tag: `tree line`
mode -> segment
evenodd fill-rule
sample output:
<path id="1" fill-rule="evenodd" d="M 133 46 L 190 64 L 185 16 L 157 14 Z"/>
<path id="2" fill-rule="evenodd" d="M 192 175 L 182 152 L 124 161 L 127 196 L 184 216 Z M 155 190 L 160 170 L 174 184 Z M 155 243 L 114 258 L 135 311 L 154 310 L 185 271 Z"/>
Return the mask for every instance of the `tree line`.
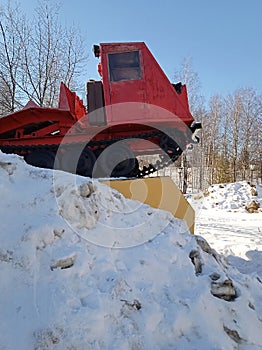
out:
<path id="1" fill-rule="evenodd" d="M 0 8 L 0 116 L 22 108 L 30 98 L 40 106 L 51 107 L 57 107 L 60 83 L 62 81 L 73 90 L 83 89 L 81 79 L 87 59 L 85 42 L 79 29 L 75 26 L 62 25 L 59 19 L 60 7 L 56 1 L 44 0 L 39 0 L 33 18 L 28 18 L 22 11 L 19 5 L 9 1 L 7 5 Z M 200 188 L 212 183 L 229 182 L 256 177 L 262 181 L 262 96 L 258 94 L 254 88 L 241 88 L 226 96 L 218 95 L 211 97 L 207 104 L 201 94 L 200 80 L 197 73 L 192 70 L 192 62 L 188 59 L 181 63 L 181 69 L 174 74 L 175 81 L 181 81 L 187 85 L 190 107 L 192 113 L 196 120 L 202 122 L 203 127 L 199 144 L 190 151 L 186 151 L 176 166 L 182 171 L 183 179 L 183 191 L 186 192 L 189 178 Z"/>
<path id="2" fill-rule="evenodd" d="M 206 105 L 203 97 L 200 92 L 200 80 L 197 73 L 193 70 L 191 61 L 188 59 L 182 63 L 180 71 L 175 73 L 175 77 L 185 82 L 187 86 L 189 99 L 190 109 L 196 120 L 202 122 L 202 129 L 200 139 L 200 143 L 194 147 L 192 151 L 185 151 L 178 166 L 182 166 L 183 176 L 187 180 L 191 175 L 191 186 L 194 181 L 196 187 L 202 189 L 213 183 L 234 182 L 242 180 L 254 181 L 256 180 L 262 183 L 262 96 L 253 87 L 240 88 L 226 96 L 218 95 L 212 96 Z M 183 193 L 187 190 L 188 181 L 183 181 Z"/>

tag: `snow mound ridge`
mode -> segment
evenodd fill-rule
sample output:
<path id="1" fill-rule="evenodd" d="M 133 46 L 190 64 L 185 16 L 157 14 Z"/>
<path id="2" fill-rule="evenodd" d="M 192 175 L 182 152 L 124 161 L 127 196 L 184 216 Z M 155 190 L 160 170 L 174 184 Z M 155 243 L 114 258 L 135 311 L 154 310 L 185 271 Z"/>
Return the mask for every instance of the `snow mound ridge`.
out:
<path id="1" fill-rule="evenodd" d="M 92 243 L 112 248 L 125 248 L 142 244 L 156 237 L 174 218 L 169 212 L 154 209 L 137 201 L 127 199 L 121 194 L 96 180 L 82 178 L 80 184 L 76 184 L 71 175 L 58 173 L 58 176 L 55 181 L 55 193 L 60 215 L 75 232 L 78 235 Z M 188 228 L 183 221 L 178 224 L 184 232 L 188 232 Z"/>
<path id="2" fill-rule="evenodd" d="M 197 195 L 193 196 L 191 195 L 189 199 L 192 203 L 192 205 L 197 206 L 199 205 L 200 200 L 204 209 L 209 209 L 213 208 L 222 209 L 244 211 L 246 206 L 253 201 L 258 202 L 261 208 L 262 201 L 261 190 L 259 185 L 257 189 L 254 185 L 246 181 L 239 181 L 241 182 L 232 183 L 216 184 L 212 185 L 202 194 Z"/>
<path id="3" fill-rule="evenodd" d="M 147 349 L 153 350 L 184 349 L 259 349 L 262 345 L 261 333 L 262 319 L 261 280 L 255 276 L 242 275 L 221 256 L 201 236 L 192 236 L 185 229 L 184 223 L 165 212 L 126 199 L 98 182 L 58 172 L 34 168 L 27 165 L 18 156 L 8 156 L 0 154 L 1 201 L 0 292 L 0 349 L 70 350 Z"/>

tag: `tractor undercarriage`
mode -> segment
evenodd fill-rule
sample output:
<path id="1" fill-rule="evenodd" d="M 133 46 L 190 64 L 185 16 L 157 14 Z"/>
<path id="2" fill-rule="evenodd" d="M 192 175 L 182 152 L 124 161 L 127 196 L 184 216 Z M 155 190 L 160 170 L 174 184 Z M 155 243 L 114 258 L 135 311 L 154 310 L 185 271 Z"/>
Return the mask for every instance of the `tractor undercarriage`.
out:
<path id="1" fill-rule="evenodd" d="M 62 170 L 84 176 L 93 177 L 132 177 L 141 178 L 154 173 L 168 166 L 179 158 L 183 151 L 184 144 L 181 149 L 181 141 L 178 143 L 162 132 L 156 130 L 154 131 L 132 135 L 132 137 L 127 139 L 120 137 L 109 139 L 91 141 L 87 144 L 83 142 L 68 143 L 64 142 L 60 145 L 53 144 L 31 145 L 7 145 L 1 146 L 1 150 L 5 153 L 15 153 L 24 157 L 25 161 L 29 164 L 37 167 Z M 162 151 L 159 155 L 159 159 L 153 164 L 143 165 L 141 168 L 135 154 L 129 146 L 130 142 L 132 146 L 132 140 L 151 140 L 159 143 Z"/>

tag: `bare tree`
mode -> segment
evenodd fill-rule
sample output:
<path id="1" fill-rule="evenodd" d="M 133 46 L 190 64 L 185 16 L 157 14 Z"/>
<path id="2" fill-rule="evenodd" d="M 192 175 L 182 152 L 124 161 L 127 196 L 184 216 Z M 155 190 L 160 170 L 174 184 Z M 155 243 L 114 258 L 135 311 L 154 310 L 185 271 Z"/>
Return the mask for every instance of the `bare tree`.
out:
<path id="1" fill-rule="evenodd" d="M 21 106 L 19 98 L 20 96 L 17 84 L 20 78 L 20 71 L 23 52 L 23 45 L 24 37 L 29 34 L 26 31 L 25 20 L 23 16 L 19 16 L 20 10 L 19 6 L 12 7 L 9 2 L 4 10 L 1 11 L 0 16 L 0 82 L 1 110 L 2 114 L 9 112 L 13 112 L 16 108 Z"/>
<path id="2" fill-rule="evenodd" d="M 209 170 L 209 183 L 213 183 L 216 179 L 215 177 L 218 170 L 216 165 L 217 159 L 219 155 L 219 151 L 221 147 L 221 141 L 219 136 L 222 116 L 223 111 L 222 107 L 223 101 L 222 96 L 217 95 L 210 98 L 209 105 L 209 111 L 206 115 L 206 117 L 203 123 L 205 131 L 204 139 L 205 145 L 204 143 L 205 157 L 206 159 L 205 164 Z"/>
<path id="3" fill-rule="evenodd" d="M 175 72 L 175 78 L 180 81 L 187 86 L 189 103 L 192 114 L 193 114 L 200 109 L 198 108 L 203 105 L 203 98 L 200 93 L 201 85 L 199 77 L 197 72 L 194 71 L 193 66 L 192 59 L 193 58 L 189 57 L 184 59 L 180 67 L 179 71 Z"/>
<path id="4" fill-rule="evenodd" d="M 75 27 L 69 28 L 60 24 L 59 19 L 59 12 L 60 8 L 58 2 L 49 0 L 39 0 L 38 6 L 35 10 L 35 16 L 31 21 L 24 15 L 20 15 L 22 12 L 20 7 L 12 7 L 9 2 L 7 9 L 2 13 L 0 25 L 0 56 L 1 60 L 0 67 L 0 88 L 4 94 L 1 103 L 6 102 L 6 111 L 13 111 L 18 106 L 25 103 L 28 99 L 32 99 L 41 106 L 48 106 L 52 107 L 56 105 L 58 99 L 60 82 L 62 81 L 73 89 L 78 89 L 78 80 L 82 72 L 87 57 L 85 53 L 84 41 L 81 36 L 79 30 Z"/>
<path id="5" fill-rule="evenodd" d="M 176 80 L 180 80 L 183 84 L 186 84 L 188 93 L 189 104 L 191 112 L 198 121 L 202 121 L 202 116 L 204 112 L 204 100 L 200 93 L 200 89 L 201 85 L 198 75 L 194 70 L 192 64 L 192 59 L 187 57 L 182 63 L 179 71 L 175 73 Z M 189 163 L 187 159 L 187 151 L 184 151 L 181 158 L 181 165 L 183 172 L 183 181 L 182 192 L 185 193 L 187 192 L 188 180 L 188 171 Z M 202 175 L 202 169 L 201 165 L 202 161 L 202 154 L 201 143 L 200 145 L 196 145 L 197 151 L 193 150 L 191 155 L 191 159 L 194 159 L 194 163 L 196 164 L 197 160 L 200 161 L 200 172 Z M 201 174 L 199 178 L 202 178 Z"/>
<path id="6" fill-rule="evenodd" d="M 262 181 L 262 150 L 261 146 L 262 142 L 262 96 L 257 94 L 254 89 L 244 89 L 244 103 L 243 101 L 244 108 L 244 121 L 245 125 L 244 126 L 246 131 L 244 134 L 244 143 L 243 148 L 247 150 L 247 159 L 244 159 L 245 173 L 246 176 L 254 170 L 257 175 L 257 180 L 260 176 L 260 181 Z"/>
<path id="7" fill-rule="evenodd" d="M 225 101 L 225 112 L 228 128 L 227 133 L 230 146 L 230 160 L 232 177 L 232 181 L 235 182 L 237 178 L 237 173 L 238 159 L 240 152 L 241 128 L 241 124 L 242 110 L 243 110 L 241 94 L 237 91 L 233 94 L 228 95 Z"/>
<path id="8" fill-rule="evenodd" d="M 77 88 L 77 79 L 81 72 L 82 64 L 86 59 L 84 52 L 84 43 L 79 32 L 76 28 L 65 28 L 59 22 L 58 14 L 60 9 L 57 2 L 54 3 L 49 0 L 41 0 L 36 10 L 36 15 L 34 18 L 34 28 L 31 35 L 28 39 L 24 46 L 24 69 L 25 75 L 22 83 L 21 88 L 28 97 L 32 98 L 42 106 L 53 106 L 58 97 L 59 84 L 62 81 L 72 88 Z"/>
<path id="9" fill-rule="evenodd" d="M 242 175 L 242 179 L 246 179 L 249 173 L 251 155 L 251 139 L 254 132 L 254 128 L 256 117 L 257 112 L 256 111 L 257 107 L 256 100 L 256 94 L 254 90 L 250 88 L 251 89 L 246 89 L 240 89 L 239 92 L 240 97 L 241 95 L 242 105 L 241 129 L 240 132 L 241 137 L 240 148 L 240 155 L 239 162 L 240 168 Z"/>

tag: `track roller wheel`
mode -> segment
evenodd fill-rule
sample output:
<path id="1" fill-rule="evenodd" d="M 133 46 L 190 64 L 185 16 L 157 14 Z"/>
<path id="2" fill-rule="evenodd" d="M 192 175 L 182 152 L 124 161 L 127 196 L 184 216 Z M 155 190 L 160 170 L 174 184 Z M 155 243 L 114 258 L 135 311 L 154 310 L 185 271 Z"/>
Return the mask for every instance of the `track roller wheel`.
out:
<path id="1" fill-rule="evenodd" d="M 62 157 L 61 162 L 61 170 L 62 170 L 75 174 L 91 177 L 96 158 L 94 154 L 90 149 L 86 148 L 81 152 L 81 151 L 82 150 L 77 147 L 73 147 L 67 150 L 66 150 Z"/>
<path id="2" fill-rule="evenodd" d="M 138 170 L 138 163 L 131 149 L 125 144 L 121 142 L 118 142 L 110 146 L 105 149 L 98 158 L 96 164 L 94 174 L 95 177 L 126 177 L 135 176 Z"/>
<path id="3" fill-rule="evenodd" d="M 54 152 L 50 151 L 33 151 L 25 156 L 25 160 L 28 164 L 41 168 L 46 168 L 53 169 L 55 162 L 56 158 L 56 154 Z M 56 164 L 57 166 L 57 162 L 56 160 Z"/>

